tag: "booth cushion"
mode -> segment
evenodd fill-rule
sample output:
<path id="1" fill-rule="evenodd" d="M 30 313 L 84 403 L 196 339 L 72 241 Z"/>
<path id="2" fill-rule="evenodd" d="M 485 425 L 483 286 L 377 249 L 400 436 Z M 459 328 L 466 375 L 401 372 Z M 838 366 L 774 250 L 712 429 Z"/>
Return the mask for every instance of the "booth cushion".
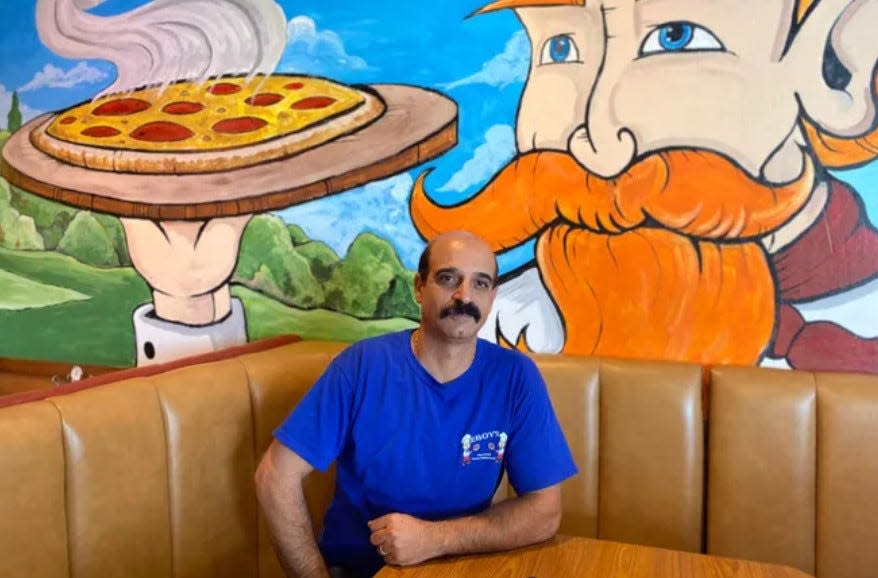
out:
<path id="1" fill-rule="evenodd" d="M 872 498 L 878 485 L 878 377 L 723 367 L 712 369 L 708 391 L 702 388 L 703 367 L 688 364 L 558 356 L 534 356 L 581 472 L 563 483 L 561 532 L 791 565 L 825 578 L 864 578 L 878 575 L 878 502 Z M 277 425 L 288 415 L 344 344 L 328 342 L 296 342 L 132 374 L 120 380 L 99 381 L 0 408 L 0 576 L 44 578 L 148 577 L 152 578 L 283 577 L 256 502 L 253 475 Z M 309 474 L 304 491 L 317 533 L 333 491 L 333 471 Z M 498 497 L 510 495 L 504 481 Z M 701 405 L 708 400 L 708 421 Z"/>

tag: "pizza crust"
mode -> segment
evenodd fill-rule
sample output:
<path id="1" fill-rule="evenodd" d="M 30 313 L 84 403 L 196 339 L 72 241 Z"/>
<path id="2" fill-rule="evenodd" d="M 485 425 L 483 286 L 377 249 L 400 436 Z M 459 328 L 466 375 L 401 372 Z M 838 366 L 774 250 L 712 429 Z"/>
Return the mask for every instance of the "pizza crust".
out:
<path id="1" fill-rule="evenodd" d="M 64 112 L 52 116 L 30 133 L 30 142 L 39 150 L 63 162 L 94 170 L 122 173 L 149 174 L 196 174 L 223 171 L 251 166 L 289 157 L 359 130 L 377 119 L 384 113 L 386 106 L 377 95 L 361 90 L 357 90 L 364 100 L 359 106 L 309 126 L 302 130 L 255 144 L 234 148 L 203 152 L 145 152 L 97 147 L 72 143 L 55 138 L 47 132 L 49 126 Z"/>

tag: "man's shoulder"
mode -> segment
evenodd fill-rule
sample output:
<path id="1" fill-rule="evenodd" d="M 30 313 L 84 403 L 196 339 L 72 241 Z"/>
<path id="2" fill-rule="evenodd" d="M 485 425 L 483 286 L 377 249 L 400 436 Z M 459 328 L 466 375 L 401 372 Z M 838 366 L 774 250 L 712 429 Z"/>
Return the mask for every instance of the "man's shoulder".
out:
<path id="1" fill-rule="evenodd" d="M 386 355 L 394 355 L 394 352 L 400 351 L 400 347 L 408 342 L 409 329 L 400 331 L 364 338 L 353 343 L 343 350 L 336 358 L 339 363 L 350 363 L 357 359 L 372 360 L 376 360 L 381 358 L 382 353 Z"/>
<path id="2" fill-rule="evenodd" d="M 402 330 L 374 336 L 367 337 L 356 342 L 350 345 L 348 349 L 357 349 L 365 351 L 369 351 L 381 349 L 398 347 L 401 342 L 406 342 L 411 330 Z"/>

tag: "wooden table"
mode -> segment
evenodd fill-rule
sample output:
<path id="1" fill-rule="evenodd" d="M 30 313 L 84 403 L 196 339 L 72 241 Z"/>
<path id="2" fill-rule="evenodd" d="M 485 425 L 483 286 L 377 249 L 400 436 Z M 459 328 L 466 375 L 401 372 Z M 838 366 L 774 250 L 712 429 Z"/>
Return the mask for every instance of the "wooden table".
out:
<path id="1" fill-rule="evenodd" d="M 809 576 L 801 571 L 783 566 L 634 545 L 584 538 L 559 536 L 543 544 L 504 553 L 466 556 L 439 560 L 408 568 L 384 567 L 375 578 L 445 578 L 491 576 L 510 578 L 548 578 L 573 576 L 580 578 L 805 578 Z"/>

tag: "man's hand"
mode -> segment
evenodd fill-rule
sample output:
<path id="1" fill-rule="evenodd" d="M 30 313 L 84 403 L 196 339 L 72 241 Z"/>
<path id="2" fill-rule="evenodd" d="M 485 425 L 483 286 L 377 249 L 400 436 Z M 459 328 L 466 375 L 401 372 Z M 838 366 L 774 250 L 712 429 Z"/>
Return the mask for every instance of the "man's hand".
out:
<path id="1" fill-rule="evenodd" d="M 376 546 L 380 555 L 383 555 L 386 563 L 405 566 L 415 564 L 442 555 L 441 545 L 436 539 L 434 530 L 437 524 L 400 513 L 392 513 L 367 522 L 372 533 L 370 539 L 372 544 Z"/>
<path id="2" fill-rule="evenodd" d="M 507 550 L 544 541 L 554 536 L 559 526 L 561 514 L 561 500 L 560 483 L 547 488 L 518 496 L 493 505 L 480 514 L 432 522 L 401 513 L 391 513 L 368 522 L 371 533 L 370 541 L 384 558 L 385 563 L 406 566 L 443 556 Z"/>

